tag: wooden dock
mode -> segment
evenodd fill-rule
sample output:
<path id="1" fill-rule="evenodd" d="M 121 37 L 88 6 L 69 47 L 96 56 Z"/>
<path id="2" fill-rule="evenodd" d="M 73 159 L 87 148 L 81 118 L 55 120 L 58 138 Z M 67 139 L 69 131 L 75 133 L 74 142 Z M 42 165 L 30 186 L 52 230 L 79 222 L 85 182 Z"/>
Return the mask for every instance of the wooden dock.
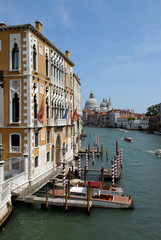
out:
<path id="1" fill-rule="evenodd" d="M 112 169 L 110 168 L 105 168 L 103 172 L 104 178 L 106 180 L 112 180 Z M 101 169 L 97 169 L 91 168 L 93 169 L 86 169 L 87 173 L 90 172 L 95 172 L 100 173 L 100 177 L 101 175 Z M 115 180 L 118 181 L 121 177 L 121 169 L 117 169 L 117 174 Z M 86 170 L 82 168 L 81 171 L 85 172 L 84 171 Z"/>
<path id="2" fill-rule="evenodd" d="M 46 204 L 46 198 L 44 197 L 39 197 L 32 195 L 27 197 L 23 200 L 23 201 L 27 203 L 33 203 L 31 204 L 35 203 Z M 68 199 L 68 206 L 70 207 L 87 208 L 87 200 L 78 200 Z M 65 207 L 66 203 L 66 199 L 64 198 L 48 198 L 48 205 L 51 206 L 58 206 Z M 89 203 L 90 205 L 90 209 L 92 206 L 92 201 L 90 201 Z M 20 198 L 19 201 L 21 200 Z"/>

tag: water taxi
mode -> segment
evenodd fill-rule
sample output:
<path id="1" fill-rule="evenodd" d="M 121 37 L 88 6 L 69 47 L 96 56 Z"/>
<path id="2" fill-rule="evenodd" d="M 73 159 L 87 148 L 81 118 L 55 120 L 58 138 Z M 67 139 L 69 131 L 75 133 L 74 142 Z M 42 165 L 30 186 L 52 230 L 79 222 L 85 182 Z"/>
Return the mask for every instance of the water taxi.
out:
<path id="1" fill-rule="evenodd" d="M 122 208 L 126 209 L 135 207 L 134 206 L 134 202 L 131 200 L 131 196 L 127 197 L 128 196 L 122 196 L 109 194 L 105 194 L 101 193 L 101 191 L 96 192 L 94 189 L 91 189 L 91 193 L 90 200 L 92 201 L 92 205 L 93 207 L 108 208 Z M 85 200 L 87 197 L 87 188 L 85 187 L 72 187 L 70 190 L 70 198 L 72 199 Z"/>

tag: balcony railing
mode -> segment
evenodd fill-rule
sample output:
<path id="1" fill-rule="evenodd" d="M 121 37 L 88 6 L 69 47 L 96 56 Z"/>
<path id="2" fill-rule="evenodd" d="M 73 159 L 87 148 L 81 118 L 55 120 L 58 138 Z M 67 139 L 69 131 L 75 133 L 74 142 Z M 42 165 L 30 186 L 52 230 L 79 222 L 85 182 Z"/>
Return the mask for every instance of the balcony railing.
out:
<path id="1" fill-rule="evenodd" d="M 42 127 L 42 123 L 37 119 L 34 119 L 34 126 L 37 127 Z"/>
<path id="2" fill-rule="evenodd" d="M 11 152 L 18 153 L 22 152 L 21 151 L 20 146 L 11 146 Z"/>
<path id="3" fill-rule="evenodd" d="M 58 126 L 62 126 L 71 125 L 71 119 L 59 119 L 55 120 L 54 118 L 48 118 L 50 119 L 46 119 L 46 125 L 49 127 Z M 39 121 L 37 120 L 39 119 L 34 119 L 34 126 L 39 128 L 43 126 L 41 122 Z"/>
<path id="4" fill-rule="evenodd" d="M 54 126 L 66 126 L 66 119 L 58 119 L 54 121 Z"/>

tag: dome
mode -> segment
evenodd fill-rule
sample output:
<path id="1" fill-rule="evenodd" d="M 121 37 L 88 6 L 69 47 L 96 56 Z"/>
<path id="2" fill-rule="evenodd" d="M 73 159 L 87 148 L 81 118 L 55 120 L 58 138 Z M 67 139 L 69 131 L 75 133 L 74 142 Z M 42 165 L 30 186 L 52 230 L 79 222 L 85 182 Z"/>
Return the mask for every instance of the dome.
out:
<path id="1" fill-rule="evenodd" d="M 107 112 L 108 108 L 108 104 L 107 99 L 106 101 L 103 97 L 103 100 L 100 105 L 100 111 L 103 112 Z"/>
<path id="2" fill-rule="evenodd" d="M 95 100 L 94 95 L 92 91 L 91 91 L 89 99 L 86 101 L 85 106 L 85 110 L 91 110 L 98 111 L 99 109 L 98 103 L 96 99 Z"/>
<path id="3" fill-rule="evenodd" d="M 103 100 L 100 105 L 100 109 L 102 107 L 107 107 L 107 103 L 105 99 L 103 97 Z"/>

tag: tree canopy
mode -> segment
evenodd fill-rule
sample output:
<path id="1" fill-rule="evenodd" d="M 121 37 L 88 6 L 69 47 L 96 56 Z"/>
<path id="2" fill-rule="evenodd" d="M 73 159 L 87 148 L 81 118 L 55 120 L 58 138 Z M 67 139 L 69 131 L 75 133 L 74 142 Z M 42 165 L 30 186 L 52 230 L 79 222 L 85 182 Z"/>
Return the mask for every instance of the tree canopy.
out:
<path id="1" fill-rule="evenodd" d="M 158 114 L 159 106 L 159 104 L 155 104 L 157 105 L 153 105 L 147 108 L 147 112 L 146 115 L 149 116 L 154 116 Z"/>

